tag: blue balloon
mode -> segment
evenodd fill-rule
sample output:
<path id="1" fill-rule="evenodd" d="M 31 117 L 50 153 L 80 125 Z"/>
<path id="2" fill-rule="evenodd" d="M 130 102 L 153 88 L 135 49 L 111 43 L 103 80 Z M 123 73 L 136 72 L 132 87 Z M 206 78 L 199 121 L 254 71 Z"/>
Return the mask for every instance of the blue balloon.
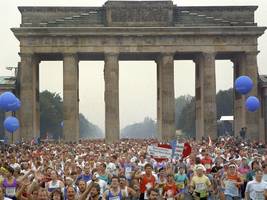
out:
<path id="1" fill-rule="evenodd" d="M 245 105 L 248 111 L 253 112 L 257 111 L 260 106 L 260 102 L 258 98 L 254 96 L 249 96 L 246 101 Z"/>
<path id="2" fill-rule="evenodd" d="M 64 121 L 62 121 L 60 125 L 61 125 L 62 129 L 64 126 Z"/>
<path id="3" fill-rule="evenodd" d="M 18 119 L 15 117 L 9 116 L 11 117 L 7 117 L 4 121 L 4 126 L 7 131 L 11 133 L 15 132 L 19 127 L 20 125 Z"/>
<path id="4" fill-rule="evenodd" d="M 247 76 L 242 76 L 238 77 L 235 81 L 235 90 L 241 94 L 245 95 L 246 94 L 250 92 L 252 90 L 253 86 L 253 82 L 251 78 Z"/>
<path id="5" fill-rule="evenodd" d="M 5 111 L 16 111 L 11 109 L 18 107 L 16 105 L 18 104 L 18 100 L 16 96 L 11 92 L 5 92 L 1 94 L 0 103 L 0 107 Z"/>
<path id="6" fill-rule="evenodd" d="M 9 110 L 11 111 L 15 111 L 14 112 L 18 110 L 21 106 L 21 102 L 17 97 L 16 99 L 16 103 L 11 105 L 10 107 L 9 105 Z"/>

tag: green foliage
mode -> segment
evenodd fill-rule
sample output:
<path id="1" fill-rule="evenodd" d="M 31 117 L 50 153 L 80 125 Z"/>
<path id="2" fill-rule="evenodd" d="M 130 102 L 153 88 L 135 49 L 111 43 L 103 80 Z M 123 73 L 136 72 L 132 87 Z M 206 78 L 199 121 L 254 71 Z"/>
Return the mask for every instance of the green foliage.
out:
<path id="1" fill-rule="evenodd" d="M 139 123 L 137 123 L 127 126 L 123 129 L 122 129 L 121 133 L 121 137 L 124 138 L 155 138 L 156 132 L 156 125 L 155 121 L 148 117 L 146 117 L 143 122 Z"/>
<path id="2" fill-rule="evenodd" d="M 233 114 L 233 101 L 234 103 L 233 94 L 233 90 L 231 87 L 231 89 L 223 91 L 221 90 L 217 93 L 216 97 L 217 107 L 217 119 L 220 119 L 221 116 L 232 116 Z"/>
<path id="3" fill-rule="evenodd" d="M 176 129 L 180 129 L 181 128 L 179 122 L 181 114 L 182 111 L 187 104 L 191 101 L 193 97 L 189 95 L 185 95 L 181 96 L 175 99 L 175 123 Z"/>
<path id="4" fill-rule="evenodd" d="M 180 115 L 178 123 L 178 128 L 180 129 L 188 135 L 186 136 L 194 136 L 195 134 L 195 98 L 193 97 L 183 108 Z"/>
<path id="5" fill-rule="evenodd" d="M 59 94 L 55 93 L 52 93 L 46 90 L 41 93 L 40 94 L 40 127 L 41 137 L 44 138 L 48 135 L 47 134 L 55 139 L 62 138 L 62 133 L 63 129 L 60 124 L 63 120 L 63 103 L 62 99 Z M 91 123 L 85 118 L 83 114 L 79 114 L 80 126 L 80 137 L 82 138 L 86 138 L 91 137 L 89 138 L 103 137 L 103 133 L 100 129 L 100 128 L 95 125 Z"/>
<path id="6" fill-rule="evenodd" d="M 84 139 L 87 138 L 103 138 L 103 133 L 101 129 L 97 126 L 91 123 L 86 119 L 84 115 L 80 113 L 79 115 L 80 125 L 80 137 Z"/>
<path id="7" fill-rule="evenodd" d="M 186 133 L 187 136 L 195 136 L 195 128 L 196 130 L 195 123 L 195 98 L 192 98 L 183 108 L 180 114 L 180 116 L 178 120 L 178 124 L 176 124 L 176 128 L 182 130 L 182 132 Z M 233 89 L 223 91 L 219 91 L 216 96 L 217 112 L 217 119 L 218 119 L 222 116 L 229 115 L 233 115 Z"/>
<path id="8" fill-rule="evenodd" d="M 62 136 L 62 129 L 60 125 L 62 121 L 63 117 L 63 105 L 62 98 L 56 93 L 52 93 L 46 90 L 41 93 L 40 94 L 40 128 L 41 136 L 42 138 L 46 137 L 46 133 L 47 133 L 55 138 L 63 137 Z"/>

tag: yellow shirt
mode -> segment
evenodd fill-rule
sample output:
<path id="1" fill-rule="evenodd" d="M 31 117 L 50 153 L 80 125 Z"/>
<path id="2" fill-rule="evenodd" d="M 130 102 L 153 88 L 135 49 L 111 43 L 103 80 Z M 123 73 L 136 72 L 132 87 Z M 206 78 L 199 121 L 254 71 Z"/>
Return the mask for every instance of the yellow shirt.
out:
<path id="1" fill-rule="evenodd" d="M 191 179 L 191 183 L 190 185 L 194 188 L 195 192 L 200 193 L 200 197 L 204 197 L 208 196 L 208 189 L 211 185 L 211 183 L 208 177 L 204 175 L 200 177 L 198 176 L 193 176 L 192 181 Z"/>

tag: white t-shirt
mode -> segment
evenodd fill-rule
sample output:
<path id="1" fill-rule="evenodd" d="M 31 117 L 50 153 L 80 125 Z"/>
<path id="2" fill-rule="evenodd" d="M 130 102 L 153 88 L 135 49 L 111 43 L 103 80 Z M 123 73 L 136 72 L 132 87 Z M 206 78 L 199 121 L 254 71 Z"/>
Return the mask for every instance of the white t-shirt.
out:
<path id="1" fill-rule="evenodd" d="M 113 175 L 115 174 L 116 170 L 116 165 L 114 163 L 110 162 L 107 166 L 107 171 Z"/>
<path id="2" fill-rule="evenodd" d="M 94 182 L 98 184 L 99 184 L 100 188 L 100 194 L 102 197 L 103 192 L 106 190 L 107 186 L 107 185 L 106 181 L 104 181 L 100 179 L 99 178 L 97 182 Z M 93 180 L 89 180 L 87 183 L 88 186 L 92 181 Z"/>
<path id="3" fill-rule="evenodd" d="M 264 174 L 262 178 L 263 181 L 267 182 L 267 174 Z"/>
<path id="4" fill-rule="evenodd" d="M 248 183 L 246 187 L 246 193 L 247 191 L 249 193 L 249 197 L 253 200 L 263 200 L 265 199 L 264 195 L 264 191 L 267 190 L 267 182 L 261 181 L 263 182 L 258 182 L 255 180 L 253 180 L 249 182 Z"/>
<path id="5" fill-rule="evenodd" d="M 4 200 L 13 200 L 7 197 L 4 197 Z"/>

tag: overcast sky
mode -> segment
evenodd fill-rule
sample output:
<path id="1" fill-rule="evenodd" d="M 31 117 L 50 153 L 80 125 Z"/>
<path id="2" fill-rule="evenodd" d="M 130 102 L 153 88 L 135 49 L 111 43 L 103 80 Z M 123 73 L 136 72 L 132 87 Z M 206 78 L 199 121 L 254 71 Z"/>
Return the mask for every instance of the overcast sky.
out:
<path id="1" fill-rule="evenodd" d="M 156 64 L 153 62 L 129 62 L 125 61 L 120 63 L 120 114 L 121 128 L 129 124 L 141 121 L 147 116 L 156 119 Z M 0 60 L 0 75 L 10 75 L 13 73 L 6 70 L 5 66 L 16 66 L 19 59 L 18 53 L 19 51 L 19 43 L 10 30 L 11 27 L 19 27 L 21 16 L 16 6 L 101 6 L 106 2 L 103 0 L 11 0 L 0 0 L 0 11 L 1 15 L 0 20 L 1 27 L 0 31 L 1 35 L 0 40 L 1 47 Z M 104 97 L 103 62 L 80 62 L 80 112 L 84 114 L 88 120 L 97 125 L 104 131 Z M 259 26 L 267 26 L 267 1 L 263 0 L 175 0 L 173 3 L 179 6 L 194 6 L 217 5 L 258 5 L 259 7 L 256 13 L 256 21 Z M 62 74 L 62 62 L 42 62 L 40 66 L 40 90 L 42 91 L 46 89 L 50 91 L 62 94 L 63 79 Z M 188 61 L 175 61 L 175 97 L 187 94 L 194 95 L 194 66 L 192 62 Z M 217 90 L 232 88 L 233 81 L 232 70 L 232 63 L 228 61 L 216 61 Z M 258 40 L 260 53 L 258 57 L 259 74 L 267 74 L 267 35 L 265 34 Z"/>

